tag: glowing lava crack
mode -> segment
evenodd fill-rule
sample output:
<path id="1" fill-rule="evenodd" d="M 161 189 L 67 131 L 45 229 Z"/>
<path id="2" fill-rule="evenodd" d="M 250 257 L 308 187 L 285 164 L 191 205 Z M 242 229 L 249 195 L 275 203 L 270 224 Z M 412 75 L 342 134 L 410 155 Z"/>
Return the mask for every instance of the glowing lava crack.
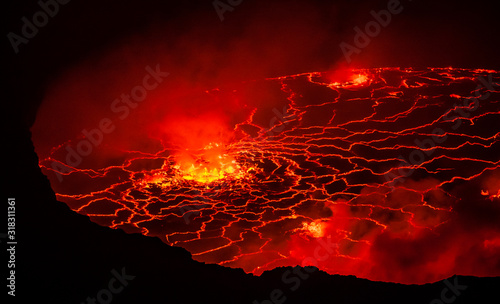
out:
<path id="1" fill-rule="evenodd" d="M 500 135 L 498 125 L 500 114 L 499 71 L 432 68 L 422 70 L 385 68 L 353 71 L 350 79 L 337 79 L 334 73 L 307 73 L 244 83 L 229 91 L 231 97 L 246 101 L 272 99 L 275 104 L 255 106 L 246 118 L 233 125 L 230 142 L 212 142 L 197 150 L 171 146 L 165 141 L 149 138 L 163 147 L 155 151 L 123 151 L 120 165 L 73 168 L 67 172 L 55 172 L 54 162 L 64 165 L 63 145 L 53 149 L 50 155 L 41 158 L 40 167 L 49 178 L 58 198 L 79 213 L 102 225 L 161 238 L 165 243 L 186 248 L 196 260 L 244 269 L 255 274 L 280 266 L 312 264 L 328 272 L 401 283 L 421 283 L 435 281 L 456 274 L 484 276 L 500 276 L 500 163 Z M 223 88 L 205 92 L 210 95 L 225 93 Z"/>

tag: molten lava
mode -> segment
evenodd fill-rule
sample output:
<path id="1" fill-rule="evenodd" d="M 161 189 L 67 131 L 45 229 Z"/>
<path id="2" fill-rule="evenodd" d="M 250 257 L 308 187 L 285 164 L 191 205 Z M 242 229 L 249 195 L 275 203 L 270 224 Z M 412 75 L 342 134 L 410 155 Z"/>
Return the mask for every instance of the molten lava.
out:
<path id="1" fill-rule="evenodd" d="M 309 222 L 304 222 L 302 223 L 303 227 L 302 229 L 306 231 L 310 236 L 316 238 L 320 238 L 324 237 L 325 232 L 324 229 L 326 225 L 322 222 L 314 221 L 314 222 L 307 223 Z"/>
<path id="2" fill-rule="evenodd" d="M 245 173 L 252 169 L 250 168 L 245 170 L 238 164 L 234 158 L 223 151 L 221 145 L 211 143 L 205 147 L 197 157 L 189 154 L 187 152 L 176 156 L 178 164 L 174 167 L 181 172 L 182 179 L 191 180 L 200 183 L 209 183 L 227 178 L 228 179 L 239 179 L 244 177 Z"/>
<path id="3" fill-rule="evenodd" d="M 243 83 L 235 89 L 211 89 L 205 93 L 225 102 L 244 105 L 249 112 L 223 114 L 234 119 L 213 119 L 198 115 L 182 120 L 175 111 L 167 122 L 168 141 L 155 135 L 147 138 L 140 149 L 126 149 L 101 157 L 97 149 L 82 166 L 71 166 L 65 163 L 66 146 L 75 146 L 79 139 L 59 144 L 46 155 L 40 155 L 40 167 L 49 178 L 58 198 L 75 211 L 102 225 L 158 237 L 168 244 L 188 249 L 195 260 L 240 268 L 257 275 L 276 267 L 312 264 L 332 274 L 354 275 L 368 279 L 406 283 L 422 283 L 434 281 L 456 274 L 484 276 L 500 276 L 500 200 L 500 134 L 497 126 L 500 115 L 499 71 L 444 68 L 414 69 L 385 68 L 350 71 L 346 73 L 307 73 Z"/>

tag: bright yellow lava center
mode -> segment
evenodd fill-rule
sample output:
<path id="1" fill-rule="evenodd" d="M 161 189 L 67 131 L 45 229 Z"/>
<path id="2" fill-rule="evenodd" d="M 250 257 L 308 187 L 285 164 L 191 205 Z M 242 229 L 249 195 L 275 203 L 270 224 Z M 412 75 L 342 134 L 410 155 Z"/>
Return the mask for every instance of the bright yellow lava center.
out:
<path id="1" fill-rule="evenodd" d="M 304 230 L 310 235 L 315 238 L 320 238 L 324 236 L 324 223 L 322 222 L 315 221 L 310 223 L 304 222 L 302 223 L 303 225 L 302 229 Z"/>
<path id="2" fill-rule="evenodd" d="M 226 154 L 221 145 L 212 143 L 203 148 L 203 151 L 195 156 L 186 153 L 178 156 L 178 164 L 176 167 L 180 172 L 182 178 L 186 180 L 195 181 L 201 183 L 209 183 L 229 177 L 236 179 L 243 178 L 246 174 L 246 173 L 253 168 L 244 169 L 237 163 L 233 156 Z"/>

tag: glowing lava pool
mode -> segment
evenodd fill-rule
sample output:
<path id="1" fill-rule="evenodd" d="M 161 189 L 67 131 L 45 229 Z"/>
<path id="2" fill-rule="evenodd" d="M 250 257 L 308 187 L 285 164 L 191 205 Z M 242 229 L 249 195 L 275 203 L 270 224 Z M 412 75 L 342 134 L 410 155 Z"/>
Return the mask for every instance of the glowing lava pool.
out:
<path id="1" fill-rule="evenodd" d="M 39 152 L 41 170 L 47 175 L 58 198 L 73 210 L 104 226 L 161 238 L 167 244 L 187 249 L 195 260 L 237 268 L 256 274 L 281 266 L 313 265 L 331 274 L 353 275 L 374 280 L 408 283 L 422 283 L 434 281 L 456 274 L 483 276 L 500 276 L 500 71 L 447 68 L 409 69 L 383 68 L 352 71 L 349 77 L 340 79 L 332 72 L 314 72 L 242 83 L 233 88 L 208 90 L 202 94 L 238 100 L 247 106 L 240 120 L 230 124 L 224 136 L 210 136 L 202 145 L 187 147 L 160 136 L 147 136 L 144 150 L 125 149 L 97 161 L 71 166 L 66 163 L 66 147 L 77 144 L 79 137 L 55 146 L 45 155 Z M 102 145 L 91 157 L 98 157 Z M 207 128 L 200 117 L 202 130 Z"/>

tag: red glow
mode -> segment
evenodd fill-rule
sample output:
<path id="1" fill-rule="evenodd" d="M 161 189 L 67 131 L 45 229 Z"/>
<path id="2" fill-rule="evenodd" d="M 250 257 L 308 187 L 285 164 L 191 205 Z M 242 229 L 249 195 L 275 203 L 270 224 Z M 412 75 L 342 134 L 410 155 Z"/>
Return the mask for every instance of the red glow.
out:
<path id="1" fill-rule="evenodd" d="M 479 94 L 491 93 L 474 111 L 458 105 L 464 97 L 474 96 L 479 76 L 486 77 L 487 71 L 445 68 L 420 70 L 387 68 L 323 73 L 308 73 L 244 83 L 233 89 L 215 89 L 190 95 L 180 90 L 154 95 L 135 117 L 124 121 L 81 165 L 61 174 L 64 180 L 60 183 L 52 162 L 65 163 L 65 144 L 77 144 L 80 138 L 58 143 L 47 155 L 40 155 L 40 167 L 49 178 L 59 200 L 102 225 L 161 238 L 165 243 L 186 248 L 196 260 L 244 269 L 255 274 L 280 266 L 314 264 L 327 272 L 402 283 L 422 283 L 434 281 L 456 274 L 484 276 L 500 276 L 500 229 L 498 225 L 500 184 L 500 162 L 498 155 L 499 133 L 490 126 L 500 115 L 498 94 L 481 88 Z M 421 158 L 413 164 L 402 162 L 401 157 L 407 160 Z M 444 130 L 444 134 L 431 133 L 437 128 Z M 185 96 L 189 107 L 179 103 Z M 127 127 L 137 121 L 145 125 Z M 44 145 L 34 136 L 35 145 Z"/>

